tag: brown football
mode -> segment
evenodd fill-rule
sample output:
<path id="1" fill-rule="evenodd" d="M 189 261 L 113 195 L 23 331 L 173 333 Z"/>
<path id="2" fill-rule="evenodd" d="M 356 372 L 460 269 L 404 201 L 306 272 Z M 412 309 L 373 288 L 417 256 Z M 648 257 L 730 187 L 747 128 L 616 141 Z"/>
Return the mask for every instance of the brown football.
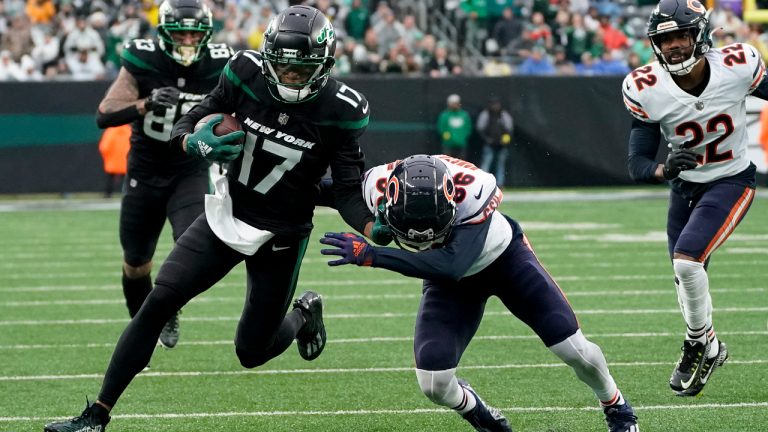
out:
<path id="1" fill-rule="evenodd" d="M 224 115 L 222 121 L 214 126 L 213 131 L 215 135 L 220 136 L 233 132 L 243 130 L 239 121 L 233 115 L 222 113 L 213 113 L 206 116 L 199 120 L 194 129 L 196 131 L 205 124 L 213 117 L 220 115 Z M 244 138 L 239 141 L 242 143 Z"/>

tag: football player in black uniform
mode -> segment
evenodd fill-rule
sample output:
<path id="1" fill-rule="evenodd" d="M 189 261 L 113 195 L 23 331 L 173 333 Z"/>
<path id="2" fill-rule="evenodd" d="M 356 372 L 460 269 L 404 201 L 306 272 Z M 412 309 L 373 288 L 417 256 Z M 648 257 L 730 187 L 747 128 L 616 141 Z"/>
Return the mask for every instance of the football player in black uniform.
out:
<path id="1" fill-rule="evenodd" d="M 122 285 L 130 317 L 134 317 L 152 288 L 151 274 L 152 260 L 166 218 L 170 221 L 175 241 L 203 211 L 204 196 L 210 189 L 207 161 L 187 156 L 179 147 L 169 145 L 173 124 L 215 87 L 220 73 L 234 52 L 226 44 L 208 44 L 212 34 L 212 13 L 202 0 L 165 0 L 159 9 L 158 39 L 137 39 L 126 43 L 121 55 L 122 66 L 118 76 L 99 105 L 97 116 L 98 126 L 102 128 L 131 123 L 132 129 L 128 171 L 120 215 L 120 238 L 124 256 Z M 178 315 L 176 312 L 166 323 L 159 339 L 166 348 L 173 348 L 178 340 Z"/>
<path id="2" fill-rule="evenodd" d="M 638 432 L 637 418 L 631 405 L 624 399 L 608 369 L 607 362 L 600 348 L 583 336 L 576 316 L 561 289 L 538 260 L 520 225 L 497 210 L 503 198 L 495 177 L 462 160 L 443 155 L 415 155 L 398 162 L 374 167 L 365 174 L 363 193 L 370 211 L 377 213 L 377 222 L 390 229 L 390 237 L 401 249 L 370 246 L 365 239 L 350 233 L 326 233 L 320 242 L 335 248 L 321 250 L 321 254 L 341 256 L 328 265 L 352 264 L 382 268 L 423 279 L 423 293 L 416 320 L 414 351 L 417 379 L 424 394 L 434 403 L 454 409 L 479 432 L 512 432 L 510 424 L 500 411 L 486 404 L 466 381 L 455 376 L 462 355 L 478 329 L 488 297 L 497 296 L 509 311 L 531 328 L 551 351 L 573 369 L 578 378 L 590 387 L 603 409 L 609 432 Z"/>
<path id="3" fill-rule="evenodd" d="M 236 354 L 245 368 L 258 367 L 286 350 L 296 338 L 301 356 L 310 361 L 322 353 L 325 343 L 321 296 L 308 291 L 293 303 L 293 310 L 286 314 L 295 290 L 300 266 L 307 245 L 319 182 L 330 166 L 332 172 L 334 204 L 349 225 L 370 237 L 374 220 L 360 193 L 364 159 L 358 142 L 369 121 L 369 105 L 363 95 L 329 76 L 334 62 L 335 34 L 331 22 L 316 9 L 306 6 L 292 6 L 276 16 L 267 28 L 262 52 L 240 51 L 228 61 L 215 89 L 174 126 L 171 143 L 202 159 L 228 163 L 227 176 L 216 181 L 216 194 L 206 196 L 205 211 L 180 238 L 158 273 L 155 286 L 118 341 L 96 403 L 89 404 L 79 417 L 47 425 L 45 431 L 70 431 L 107 426 L 110 411 L 133 378 L 148 363 L 156 340 L 165 322 L 189 300 L 210 288 L 236 265 L 245 261 L 247 276 L 247 296 L 235 337 Z M 210 113 L 234 113 L 244 130 L 217 137 L 211 130 L 223 117 L 218 115 L 194 130 L 198 121 Z"/>

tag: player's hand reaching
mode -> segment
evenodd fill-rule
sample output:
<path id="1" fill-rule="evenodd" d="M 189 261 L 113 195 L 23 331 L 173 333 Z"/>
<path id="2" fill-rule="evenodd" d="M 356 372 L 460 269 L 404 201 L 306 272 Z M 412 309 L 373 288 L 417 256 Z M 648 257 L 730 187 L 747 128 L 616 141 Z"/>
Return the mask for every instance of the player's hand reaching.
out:
<path id="1" fill-rule="evenodd" d="M 392 241 L 393 237 L 391 229 L 384 220 L 384 205 L 381 203 L 376 212 L 376 217 L 372 227 L 371 240 L 378 245 L 382 246 L 386 246 Z"/>
<path id="2" fill-rule="evenodd" d="M 145 101 L 144 105 L 147 112 L 154 111 L 158 108 L 163 107 L 168 109 L 176 106 L 180 97 L 180 90 L 174 87 L 166 87 L 156 88 L 151 91 L 150 96 Z"/>
<path id="3" fill-rule="evenodd" d="M 682 171 L 696 168 L 698 164 L 696 157 L 696 153 L 691 150 L 682 148 L 677 150 L 672 150 L 668 155 L 663 170 L 663 175 L 665 179 L 670 180 L 677 178 Z"/>
<path id="4" fill-rule="evenodd" d="M 187 154 L 198 157 L 214 162 L 227 162 L 236 159 L 242 151 L 243 146 L 240 142 L 245 133 L 242 131 L 231 132 L 225 135 L 217 136 L 213 131 L 214 127 L 223 120 L 223 115 L 219 115 L 211 118 L 209 121 L 187 136 L 186 150 Z"/>
<path id="5" fill-rule="evenodd" d="M 320 254 L 327 255 L 337 255 L 342 258 L 340 259 L 327 262 L 329 266 L 335 266 L 347 264 L 355 264 L 359 266 L 371 266 L 375 255 L 373 247 L 368 244 L 366 240 L 362 237 L 352 233 L 338 233 L 330 232 L 320 239 L 320 243 L 327 245 L 333 246 L 337 249 L 322 249 Z"/>

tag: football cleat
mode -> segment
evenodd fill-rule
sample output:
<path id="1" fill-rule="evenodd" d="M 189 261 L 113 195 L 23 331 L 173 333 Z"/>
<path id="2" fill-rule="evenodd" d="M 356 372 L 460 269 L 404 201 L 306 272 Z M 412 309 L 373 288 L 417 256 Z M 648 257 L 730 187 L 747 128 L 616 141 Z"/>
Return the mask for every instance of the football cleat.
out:
<path id="1" fill-rule="evenodd" d="M 722 342 L 719 342 L 719 353 L 715 356 L 711 358 L 705 356 L 705 360 L 703 361 L 698 378 L 692 383 L 688 389 L 683 392 L 677 394 L 683 396 L 696 396 L 702 391 L 715 369 L 723 365 L 729 356 L 726 344 Z M 710 345 L 707 345 L 707 354 L 710 349 Z"/>
<path id="2" fill-rule="evenodd" d="M 604 407 L 603 409 L 609 432 L 638 432 L 640 431 L 635 413 L 629 402 L 625 398 L 625 403 L 620 405 L 616 404 Z"/>
<path id="3" fill-rule="evenodd" d="M 325 346 L 327 336 L 322 316 L 323 308 L 322 296 L 312 291 L 305 291 L 299 298 L 294 301 L 293 305 L 294 309 L 299 309 L 305 319 L 305 323 L 296 335 L 297 344 L 299 352 L 302 358 L 309 361 L 316 359 L 322 352 Z"/>
<path id="4" fill-rule="evenodd" d="M 178 311 L 170 318 L 164 326 L 160 334 L 159 339 L 160 344 L 164 347 L 170 349 L 175 347 L 178 342 L 180 333 L 179 328 L 179 316 L 182 312 Z"/>
<path id="5" fill-rule="evenodd" d="M 86 397 L 86 407 L 80 416 L 75 417 L 65 421 L 49 423 L 44 428 L 44 432 L 104 432 L 110 420 L 110 417 L 106 409 L 99 405 L 94 403 L 90 403 Z"/>
<path id="6" fill-rule="evenodd" d="M 701 375 L 702 367 L 708 351 L 708 346 L 700 342 L 689 340 L 685 340 L 681 349 L 682 353 L 674 369 L 669 382 L 671 389 L 681 396 L 694 396 L 698 391 L 691 393 L 692 388 Z"/>
<path id="7" fill-rule="evenodd" d="M 489 406 L 481 399 L 468 382 L 462 379 L 458 379 L 459 385 L 471 393 L 477 402 L 473 409 L 461 416 L 467 421 L 479 432 L 512 432 L 512 429 L 508 421 L 502 413 L 497 409 Z"/>

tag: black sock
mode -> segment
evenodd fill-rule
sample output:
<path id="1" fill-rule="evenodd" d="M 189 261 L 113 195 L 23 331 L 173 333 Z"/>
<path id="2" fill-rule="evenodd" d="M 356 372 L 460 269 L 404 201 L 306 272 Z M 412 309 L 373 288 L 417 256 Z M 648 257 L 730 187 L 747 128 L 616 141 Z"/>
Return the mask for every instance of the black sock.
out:
<path id="1" fill-rule="evenodd" d="M 128 278 L 124 270 L 123 272 L 122 281 L 123 291 L 130 317 L 133 318 L 138 312 L 145 299 L 149 294 L 152 288 L 152 282 L 150 274 L 134 279 Z"/>

